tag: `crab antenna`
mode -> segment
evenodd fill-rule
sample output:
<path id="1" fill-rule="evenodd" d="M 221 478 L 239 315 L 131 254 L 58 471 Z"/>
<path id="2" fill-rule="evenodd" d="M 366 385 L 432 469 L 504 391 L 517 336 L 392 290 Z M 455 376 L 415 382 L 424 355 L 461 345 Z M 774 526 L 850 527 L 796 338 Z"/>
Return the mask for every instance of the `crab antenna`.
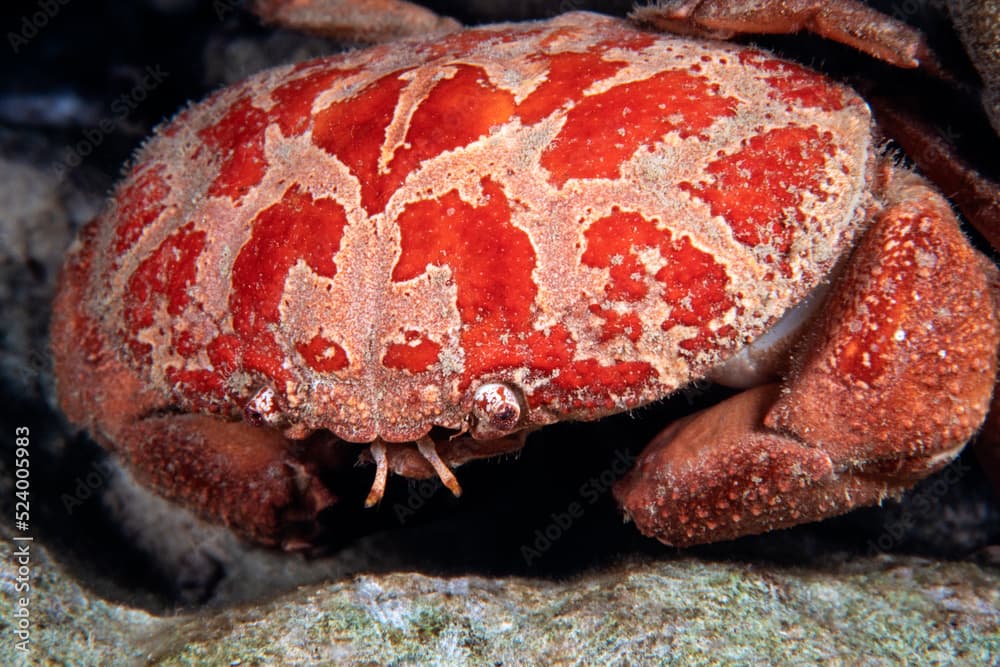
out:
<path id="1" fill-rule="evenodd" d="M 388 464 L 385 444 L 381 439 L 377 439 L 370 445 L 370 450 L 377 467 L 375 479 L 368 495 L 365 501 L 365 508 L 371 508 L 380 502 L 384 494 L 387 479 L 388 469 Z"/>
<path id="2" fill-rule="evenodd" d="M 427 436 L 417 439 L 417 447 L 422 456 L 429 462 L 436 472 L 444 485 L 452 492 L 455 497 L 460 497 L 462 493 L 461 487 L 457 479 L 449 468 L 439 456 L 436 450 L 436 446 L 433 440 Z"/>

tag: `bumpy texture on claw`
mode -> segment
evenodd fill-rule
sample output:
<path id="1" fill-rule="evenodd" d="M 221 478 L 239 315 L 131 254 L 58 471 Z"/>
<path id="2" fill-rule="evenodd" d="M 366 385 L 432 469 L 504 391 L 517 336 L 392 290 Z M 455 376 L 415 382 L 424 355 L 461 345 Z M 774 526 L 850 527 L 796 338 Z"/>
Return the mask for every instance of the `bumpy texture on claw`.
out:
<path id="1" fill-rule="evenodd" d="M 643 532 L 669 544 L 684 545 L 715 541 L 820 519 L 896 495 L 949 461 L 976 431 L 986 415 L 997 370 L 996 351 L 1000 336 L 995 293 L 996 268 L 968 245 L 946 203 L 916 177 L 897 175 L 887 197 L 892 202 L 865 236 L 797 356 L 796 367 L 780 392 L 774 385 L 749 391 L 668 428 L 646 449 L 634 471 L 617 485 L 615 495 Z"/>
<path id="2" fill-rule="evenodd" d="M 985 419 L 996 375 L 998 336 L 997 307 L 991 283 L 996 280 L 997 267 L 969 246 L 946 202 L 917 177 L 903 176 L 890 185 L 890 205 L 859 246 L 840 287 L 835 289 L 798 368 L 771 417 L 768 425 L 791 432 L 854 462 L 919 459 L 945 453 L 966 442 Z"/>
<path id="3" fill-rule="evenodd" d="M 671 425 L 649 444 L 634 468 L 614 488 L 615 497 L 643 533 L 673 546 L 688 546 L 754 534 L 843 512 L 850 508 L 845 499 L 861 504 L 877 503 L 890 489 L 880 483 L 849 475 L 825 452 L 762 426 L 764 418 L 781 392 L 777 385 L 766 385 L 742 393 L 722 403 Z"/>

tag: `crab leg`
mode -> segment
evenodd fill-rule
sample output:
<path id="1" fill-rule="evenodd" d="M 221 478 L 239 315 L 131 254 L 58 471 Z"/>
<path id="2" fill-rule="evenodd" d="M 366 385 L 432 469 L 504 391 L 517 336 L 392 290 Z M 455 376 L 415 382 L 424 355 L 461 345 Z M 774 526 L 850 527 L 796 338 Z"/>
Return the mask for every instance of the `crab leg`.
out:
<path id="1" fill-rule="evenodd" d="M 874 57 L 901 67 L 934 66 L 933 56 L 919 31 L 855 0 L 676 0 L 635 9 L 630 16 L 636 21 L 675 33 L 727 39 L 738 33 L 790 33 L 806 30 L 853 47 Z"/>
<path id="2" fill-rule="evenodd" d="M 385 42 L 404 37 L 450 32 L 459 28 L 460 24 L 453 19 L 439 16 L 430 10 L 403 0 L 254 0 L 250 5 L 252 11 L 268 22 L 330 38 L 369 43 Z"/>

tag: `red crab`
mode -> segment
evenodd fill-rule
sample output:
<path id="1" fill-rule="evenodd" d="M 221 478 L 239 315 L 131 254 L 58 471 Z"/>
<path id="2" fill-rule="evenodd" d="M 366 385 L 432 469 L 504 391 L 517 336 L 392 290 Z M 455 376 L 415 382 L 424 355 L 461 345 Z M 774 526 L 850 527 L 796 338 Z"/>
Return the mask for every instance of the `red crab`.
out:
<path id="1" fill-rule="evenodd" d="M 761 50 L 665 35 L 627 21 L 577 11 L 546 21 L 474 28 L 403 41 L 262 72 L 183 111 L 148 141 L 105 212 L 82 231 L 62 274 L 51 333 L 60 395 L 66 414 L 121 457 L 154 489 L 257 540 L 294 547 L 311 540 L 318 513 L 338 498 L 319 479 L 324 467 L 349 463 L 364 442 L 377 470 L 368 504 L 379 501 L 389 470 L 414 478 L 437 474 L 457 494 L 452 466 L 520 447 L 527 430 L 562 419 L 589 420 L 648 404 L 701 377 L 760 385 L 666 428 L 614 492 L 643 533 L 680 545 L 718 540 L 826 517 L 894 495 L 950 461 L 984 421 L 998 367 L 997 269 L 967 243 L 948 204 L 929 184 L 884 157 L 868 106 L 853 90 Z M 923 48 L 911 33 L 870 30 L 863 39 L 912 66 Z M 689 5 L 638 11 L 637 20 L 713 25 L 709 13 Z M 819 13 L 818 27 L 842 36 L 872 15 Z"/>

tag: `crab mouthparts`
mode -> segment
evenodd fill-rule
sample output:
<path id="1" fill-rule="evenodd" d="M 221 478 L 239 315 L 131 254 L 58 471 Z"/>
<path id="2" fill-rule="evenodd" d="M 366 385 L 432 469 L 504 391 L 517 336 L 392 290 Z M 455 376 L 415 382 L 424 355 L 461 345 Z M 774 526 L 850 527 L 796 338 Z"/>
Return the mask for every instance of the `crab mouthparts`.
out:
<path id="1" fill-rule="evenodd" d="M 440 457 L 437 452 L 436 445 L 430 437 L 424 436 L 416 441 L 418 451 L 434 469 L 443 484 L 457 497 L 461 496 L 462 490 L 458 480 L 447 465 Z M 389 463 L 385 443 L 380 439 L 376 439 L 370 446 L 371 454 L 376 464 L 376 475 L 369 493 L 365 501 L 365 507 L 370 508 L 378 504 L 383 497 L 388 475 Z"/>

